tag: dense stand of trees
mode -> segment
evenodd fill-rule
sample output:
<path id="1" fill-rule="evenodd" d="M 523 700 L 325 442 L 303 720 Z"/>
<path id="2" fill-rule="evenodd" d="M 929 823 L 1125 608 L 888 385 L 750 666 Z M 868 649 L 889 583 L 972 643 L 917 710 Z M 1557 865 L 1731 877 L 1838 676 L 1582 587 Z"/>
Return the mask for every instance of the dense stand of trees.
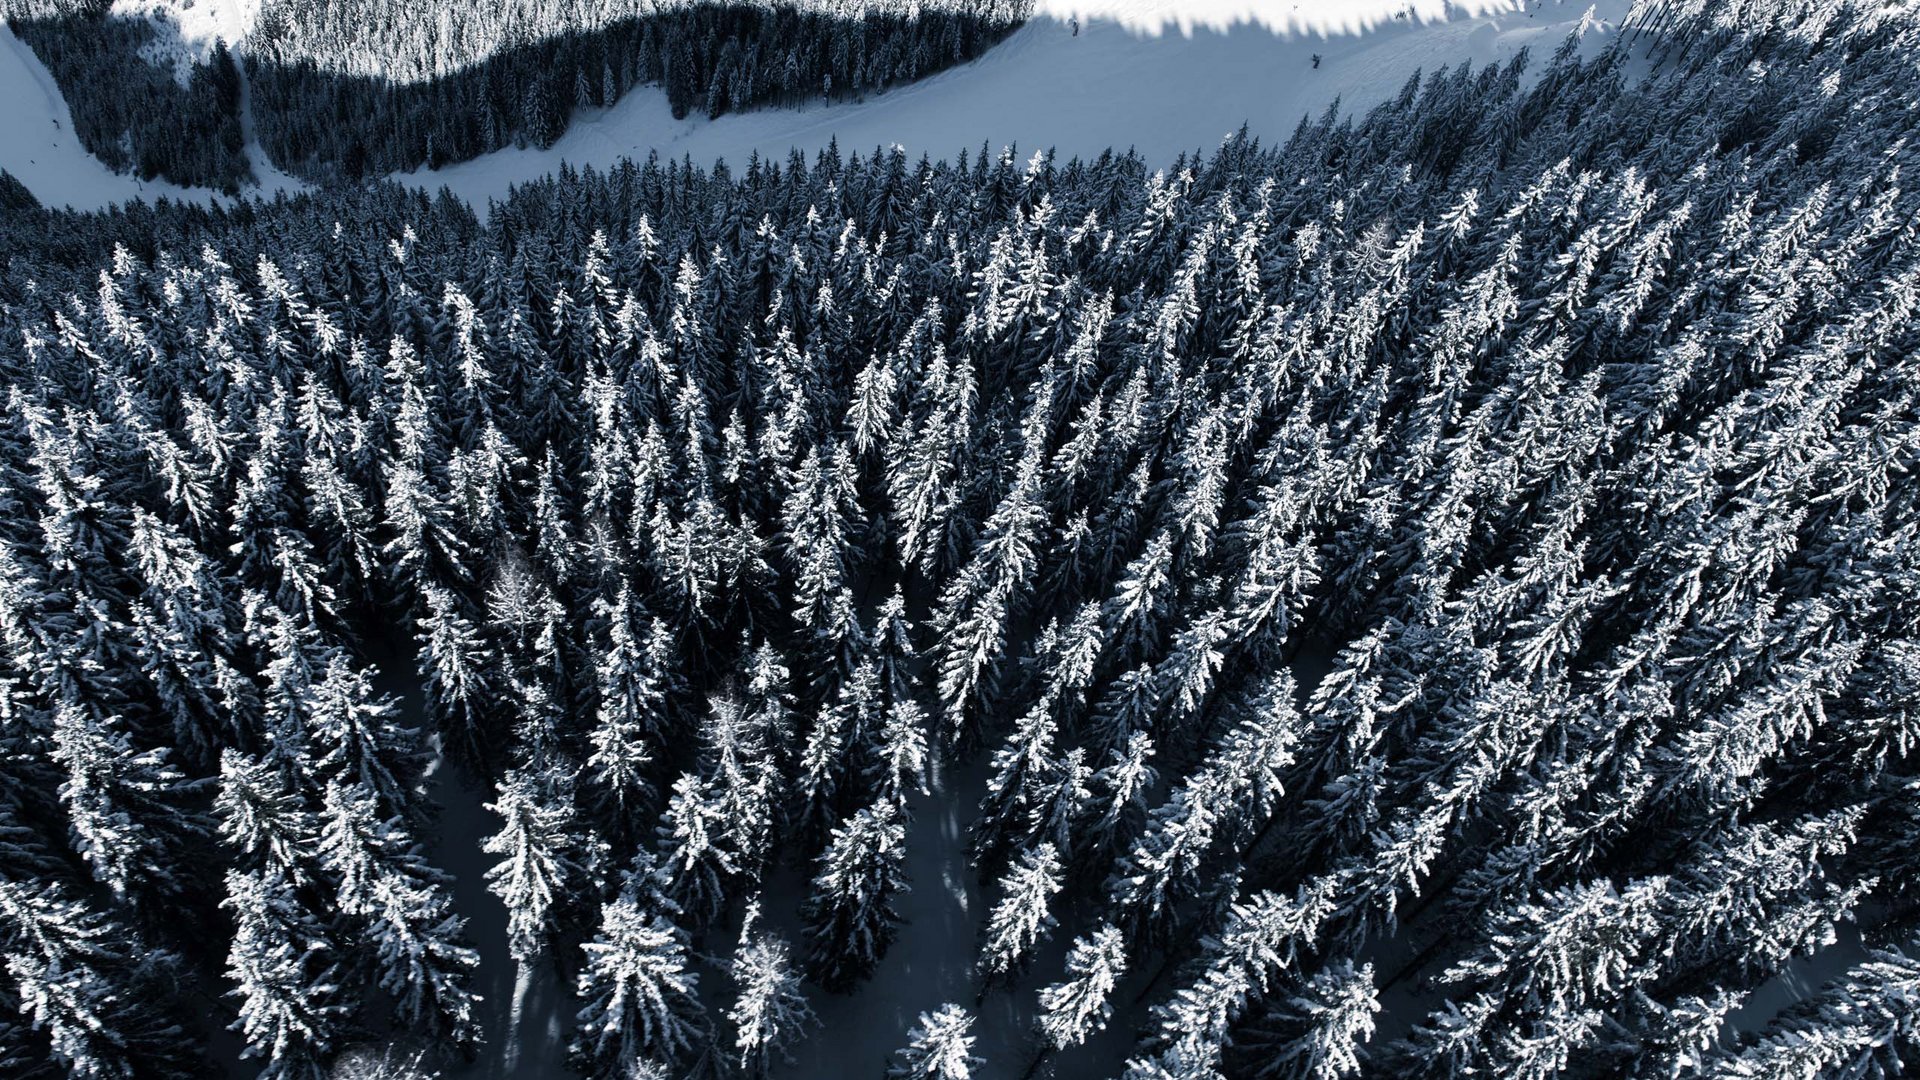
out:
<path id="1" fill-rule="evenodd" d="M 1359 121 L 1330 112 L 1273 147 L 1243 137 L 1157 173 L 1131 157 L 826 155 L 710 172 L 652 161 L 525 186 L 482 225 L 465 205 L 382 186 L 224 212 L 167 207 L 92 218 L 27 209 L 0 221 L 0 692 L 0 1058 L 11 1075 L 206 1075 L 206 1017 L 237 1030 L 270 1076 L 315 1076 L 356 1044 L 408 1038 L 457 1054 L 478 1039 L 465 919 L 423 841 L 445 826 L 422 783 L 435 751 L 460 757 L 489 790 L 487 887 L 511 912 L 512 961 L 562 970 L 577 993 L 574 1063 L 592 1077 L 771 1072 L 817 1025 L 807 997 L 859 987 L 898 934 L 920 803 L 934 760 L 976 762 L 989 778 L 967 845 L 984 888 L 975 993 L 1010 994 L 1033 1023 L 1030 1061 L 1082 1076 L 1087 1036 L 1119 1023 L 1137 1039 L 1127 1078 L 1882 1077 L 1916 1061 L 1920 855 L 1920 208 L 1911 15 L 1784 0 L 1723 11 L 1667 9 L 1604 52 L 1433 73 Z M 905 1077 L 970 1077 L 984 1051 L 967 1005 L 922 1014 L 884 1068 Z M 1870 947 L 1799 1008 L 1729 1028 L 1756 986 L 1857 931 Z M 429 705 L 411 716 L 380 690 L 375 669 L 411 671 Z"/>

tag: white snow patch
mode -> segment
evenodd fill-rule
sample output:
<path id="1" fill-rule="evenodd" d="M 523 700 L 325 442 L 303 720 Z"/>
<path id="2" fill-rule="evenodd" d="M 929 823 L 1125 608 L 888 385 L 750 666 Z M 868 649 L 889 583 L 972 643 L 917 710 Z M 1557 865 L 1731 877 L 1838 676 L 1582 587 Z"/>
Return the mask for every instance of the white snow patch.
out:
<path id="1" fill-rule="evenodd" d="M 197 51 L 201 61 L 210 55 L 216 42 L 225 41 L 231 48 L 241 42 L 257 23 L 261 6 L 260 0 L 115 0 L 109 9 L 109 15 L 128 17 L 148 17 L 169 21 L 176 27 L 181 41 Z"/>
<path id="2" fill-rule="evenodd" d="M 525 1013 L 525 1004 L 534 973 L 527 964 L 517 964 L 508 1022 L 508 1036 L 502 1041 L 501 1056 L 502 1064 L 509 1073 L 517 1071 L 519 1063 L 519 1033 Z"/>
<path id="3" fill-rule="evenodd" d="M 1285 139 L 1304 115 L 1316 115 L 1335 101 L 1357 113 L 1393 97 L 1415 72 L 1468 61 L 1479 65 L 1510 58 L 1524 46 L 1548 53 L 1584 22 L 1589 0 L 1280 0 L 1042 0 L 1041 12 L 1007 39 L 970 63 L 860 101 L 675 120 L 659 87 L 637 88 L 611 108 L 579 110 L 565 135 L 550 149 L 507 149 L 437 170 L 420 169 L 395 178 L 427 190 L 447 187 L 476 206 L 504 198 L 512 186 L 546 176 L 563 162 L 600 168 L 653 153 L 708 166 L 721 159 L 738 168 L 754 153 L 781 162 L 793 148 L 810 155 L 835 141 L 844 153 L 900 144 L 913 156 L 951 157 L 962 150 L 1055 148 L 1062 159 L 1133 147 L 1157 167 L 1187 150 L 1210 151 L 1244 123 L 1269 143 Z M 1595 50 L 1616 32 L 1631 0 L 1599 0 L 1587 47 Z"/>

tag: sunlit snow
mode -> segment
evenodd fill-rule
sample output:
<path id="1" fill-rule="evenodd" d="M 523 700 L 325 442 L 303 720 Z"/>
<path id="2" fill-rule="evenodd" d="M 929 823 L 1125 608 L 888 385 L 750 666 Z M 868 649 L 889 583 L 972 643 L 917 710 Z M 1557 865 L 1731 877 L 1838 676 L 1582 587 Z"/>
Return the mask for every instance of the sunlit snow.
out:
<path id="1" fill-rule="evenodd" d="M 139 199 L 154 201 L 161 198 L 205 204 L 220 201 L 225 197 L 208 188 L 182 186 L 162 180 L 143 180 L 133 174 L 116 172 L 82 146 L 75 135 L 69 107 L 51 73 L 27 45 L 0 20 L 0 167 L 18 179 L 44 206 L 91 211 Z M 273 167 L 252 136 L 250 118 L 243 109 L 242 120 L 247 152 L 257 183 L 247 193 L 264 196 L 301 190 L 307 185 Z M 225 0 L 229 5 L 257 7 L 257 0 Z M 193 39 L 211 49 L 213 38 Z M 247 102 L 247 88 L 242 81 L 242 104 Z"/>

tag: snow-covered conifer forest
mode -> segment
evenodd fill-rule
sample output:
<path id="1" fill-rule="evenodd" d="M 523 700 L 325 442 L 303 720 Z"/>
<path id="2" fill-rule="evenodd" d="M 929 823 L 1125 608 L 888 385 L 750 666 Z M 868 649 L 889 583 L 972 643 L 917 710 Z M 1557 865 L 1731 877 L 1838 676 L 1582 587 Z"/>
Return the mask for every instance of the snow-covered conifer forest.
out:
<path id="1" fill-rule="evenodd" d="M 1332 108 L 1279 135 L 1249 131 L 1171 163 L 989 149 L 915 160 L 897 148 L 563 169 L 488 209 L 390 183 L 328 184 L 282 199 L 52 211 L 0 172 L 0 1071 L 8 1078 L 910 1078 L 914 1080 L 1885 1080 L 1920 1064 L 1920 12 L 1889 0 L 1649 1 L 1596 51 L 1575 35 L 1507 63 L 1433 69 L 1363 115 Z M 824 70 L 906 79 L 921 61 L 843 66 L 812 16 L 781 15 L 800 74 L 726 79 L 725 15 L 687 7 L 684 26 L 725 39 L 701 109 L 813 93 Z M 390 170 L 417 160 L 412 114 L 307 107 L 291 111 Z M 660 80 L 640 39 L 579 37 L 483 71 L 490 80 L 623 41 L 633 81 Z M 937 17 L 858 23 L 889 43 L 980 16 L 951 4 Z M 312 5 L 308 57 L 322 57 L 357 4 Z"/>

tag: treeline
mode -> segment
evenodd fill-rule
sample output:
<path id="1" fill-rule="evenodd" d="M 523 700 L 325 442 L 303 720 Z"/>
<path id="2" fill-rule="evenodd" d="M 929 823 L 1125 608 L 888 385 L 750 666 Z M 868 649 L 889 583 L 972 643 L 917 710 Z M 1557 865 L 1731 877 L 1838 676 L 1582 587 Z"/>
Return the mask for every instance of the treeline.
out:
<path id="1" fill-rule="evenodd" d="M 87 150 L 116 171 L 130 172 L 146 180 L 164 178 L 180 184 L 210 187 L 233 194 L 254 178 L 245 154 L 239 115 L 239 73 L 227 48 L 218 45 L 207 63 L 194 65 L 184 86 L 169 63 L 150 62 L 145 55 L 160 32 L 151 20 L 108 15 L 109 0 L 103 0 L 56 13 L 49 7 L 18 3 L 8 25 L 48 68 L 68 102 L 76 136 Z"/>
<path id="2" fill-rule="evenodd" d="M 716 115 L 757 106 L 852 96 L 907 82 L 978 55 L 1025 19 L 1031 0 L 967 4 L 936 0 L 792 0 L 739 3 L 556 0 L 537 4 L 403 3 L 387 0 L 269 3 L 244 44 L 257 137 L 276 166 L 314 181 L 339 181 L 450 163 L 512 145 L 548 146 L 563 133 L 574 108 L 610 105 L 638 84 L 664 87 L 675 115 Z M 84 145 L 114 168 L 232 191 L 252 177 L 242 149 L 237 71 L 224 45 L 181 86 L 169 66 L 147 60 L 158 29 L 151 19 L 109 14 L 109 0 L 52 4 L 14 0 L 6 10 L 16 32 L 48 66 L 66 96 Z"/>
<path id="3" fill-rule="evenodd" d="M 477 1038 L 464 918 L 422 843 L 440 827 L 421 780 L 435 743 L 465 760 L 490 790 L 488 887 L 508 909 L 515 962 L 558 966 L 577 991 L 574 1063 L 589 1076 L 767 1075 L 813 1026 L 809 996 L 858 988 L 896 936 L 914 815 L 937 760 L 979 762 L 991 778 L 967 839 L 987 896 L 970 995 L 1008 994 L 1034 1027 L 1028 1059 L 1084 1076 L 1088 1035 L 1124 1023 L 1138 1039 L 1127 1078 L 1882 1077 L 1916 1062 L 1920 966 L 1900 951 L 1920 916 L 1920 240 L 1912 16 L 1785 1 L 1750 5 L 1740 27 L 1688 14 L 1642 58 L 1615 44 L 1586 62 L 1571 41 L 1540 65 L 1438 71 L 1357 122 L 1331 111 L 1274 147 L 1242 137 L 1160 174 L 1133 157 L 825 155 L 712 172 L 652 161 L 525 186 L 482 225 L 465 205 L 383 186 L 219 213 L 178 207 L 97 218 L 32 211 L 15 225 L 0 322 L 0 720 L 0 1058 L 15 1075 L 204 1075 L 208 1002 L 274 1076 L 314 1076 L 349 1045 L 411 1037 L 457 1052 Z M 1756 988 L 1849 932 L 1874 948 L 1796 1010 L 1730 1027 Z M 958 1003 L 901 1032 L 900 1076 L 967 1076 L 982 1051 Z M 375 687 L 375 657 L 420 681 L 428 714 L 407 717 Z"/>
<path id="4" fill-rule="evenodd" d="M 9 172 L 0 169 L 0 210 L 24 216 L 41 209 L 39 202 L 25 186 Z M 5 247 L 0 245 L 0 266 L 5 264 Z"/>

